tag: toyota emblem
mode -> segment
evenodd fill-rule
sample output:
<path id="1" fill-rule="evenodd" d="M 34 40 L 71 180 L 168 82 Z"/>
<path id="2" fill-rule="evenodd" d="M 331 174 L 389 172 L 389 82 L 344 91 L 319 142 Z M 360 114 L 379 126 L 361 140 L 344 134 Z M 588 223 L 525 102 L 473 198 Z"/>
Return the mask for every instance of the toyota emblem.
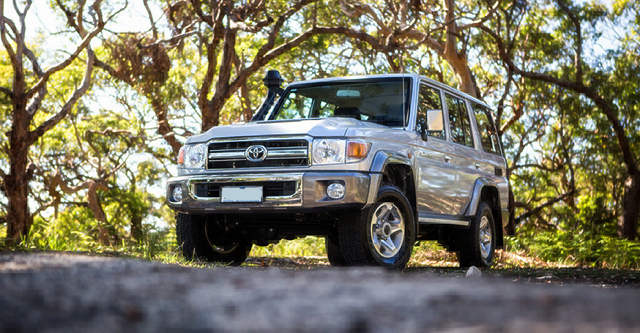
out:
<path id="1" fill-rule="evenodd" d="M 246 159 L 252 162 L 259 162 L 264 161 L 267 156 L 267 148 L 261 145 L 253 145 L 255 146 L 251 146 L 246 149 L 245 154 Z"/>

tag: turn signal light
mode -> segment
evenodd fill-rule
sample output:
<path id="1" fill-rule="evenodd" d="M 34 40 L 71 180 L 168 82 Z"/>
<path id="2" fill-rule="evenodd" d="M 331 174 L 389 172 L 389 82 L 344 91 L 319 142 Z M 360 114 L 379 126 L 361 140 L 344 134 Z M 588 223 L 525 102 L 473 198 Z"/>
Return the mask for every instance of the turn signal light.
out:
<path id="1" fill-rule="evenodd" d="M 185 148 L 184 146 L 180 148 L 178 158 L 178 164 L 181 165 L 184 163 L 185 152 Z"/>
<path id="2" fill-rule="evenodd" d="M 350 158 L 359 159 L 363 159 L 367 157 L 369 151 L 370 145 L 369 143 L 362 141 L 349 141 L 347 144 L 347 157 Z"/>

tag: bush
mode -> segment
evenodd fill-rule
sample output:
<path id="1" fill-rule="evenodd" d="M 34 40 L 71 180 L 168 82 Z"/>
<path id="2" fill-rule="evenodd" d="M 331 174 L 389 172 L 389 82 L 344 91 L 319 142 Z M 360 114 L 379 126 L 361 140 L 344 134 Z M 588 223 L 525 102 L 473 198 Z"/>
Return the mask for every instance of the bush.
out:
<path id="1" fill-rule="evenodd" d="M 592 267 L 636 269 L 640 268 L 640 242 L 617 238 L 613 236 L 593 234 L 589 232 L 584 232 L 576 234 L 560 230 L 556 231 L 538 231 L 537 233 L 525 234 L 507 238 L 507 250 L 523 250 L 545 261 L 552 261 L 570 265 L 576 265 Z"/>

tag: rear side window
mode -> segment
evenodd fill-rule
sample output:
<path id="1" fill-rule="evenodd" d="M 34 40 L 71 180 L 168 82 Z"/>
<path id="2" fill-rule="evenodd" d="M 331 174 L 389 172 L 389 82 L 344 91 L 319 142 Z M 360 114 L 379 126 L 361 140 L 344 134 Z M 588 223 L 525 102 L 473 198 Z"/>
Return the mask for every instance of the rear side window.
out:
<path id="1" fill-rule="evenodd" d="M 464 100 L 447 94 L 446 97 L 446 101 L 449 112 L 449 118 L 452 141 L 473 148 L 473 141 L 468 113 Z"/>
<path id="2" fill-rule="evenodd" d="M 481 139 L 482 146 L 485 151 L 496 154 L 501 155 L 501 151 L 499 142 L 499 138 L 494 124 L 493 119 L 488 109 L 478 104 L 473 103 L 473 108 L 476 118 Z"/>
<path id="3" fill-rule="evenodd" d="M 430 87 L 422 84 L 420 86 L 420 91 L 418 97 L 418 127 L 416 130 L 421 133 L 422 129 L 422 124 L 426 123 L 427 111 L 432 110 L 442 110 L 442 104 L 440 95 L 439 90 Z M 444 131 L 427 131 L 427 134 L 430 136 L 436 137 L 440 139 L 444 139 Z M 426 121 L 420 121 L 421 119 Z"/>

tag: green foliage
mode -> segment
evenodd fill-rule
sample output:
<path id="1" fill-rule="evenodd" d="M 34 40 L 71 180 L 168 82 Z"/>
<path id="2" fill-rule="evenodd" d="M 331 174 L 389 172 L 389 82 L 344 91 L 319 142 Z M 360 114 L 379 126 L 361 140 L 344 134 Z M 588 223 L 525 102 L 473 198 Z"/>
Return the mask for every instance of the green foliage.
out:
<path id="1" fill-rule="evenodd" d="M 71 207 L 61 213 L 57 219 L 46 220 L 40 217 L 36 217 L 28 238 L 23 241 L 20 247 L 30 250 L 71 251 L 90 251 L 94 252 L 105 251 L 104 247 L 96 241 L 98 230 L 98 223 L 92 216 L 90 211 L 84 207 Z"/>
<path id="2" fill-rule="evenodd" d="M 262 247 L 258 246 L 254 246 L 249 256 L 258 257 L 271 257 L 294 256 L 300 257 L 309 256 L 325 256 L 326 254 L 324 238 L 312 237 L 308 237 L 287 241 L 281 241 L 277 244 L 272 244 Z"/>
<path id="3" fill-rule="evenodd" d="M 590 267 L 624 269 L 640 269 L 640 242 L 620 239 L 615 236 L 604 235 L 588 231 L 577 233 L 558 230 L 547 230 L 543 231 L 535 230 L 525 230 L 520 229 L 517 237 L 508 237 L 506 250 L 511 251 L 523 251 L 544 261 L 555 262 L 571 266 L 576 265 Z"/>
<path id="4" fill-rule="evenodd" d="M 160 227 L 150 224 L 144 224 L 141 240 L 136 240 L 129 236 L 120 237 L 120 242 L 109 246 L 102 244 L 98 241 L 99 222 L 93 218 L 91 211 L 85 207 L 74 206 L 60 213 L 58 217 L 48 220 L 39 217 L 35 219 L 29 235 L 17 248 L 26 250 L 59 251 L 108 252 L 117 252 L 151 260 L 164 257 L 176 249 L 175 231 L 169 227 Z"/>

